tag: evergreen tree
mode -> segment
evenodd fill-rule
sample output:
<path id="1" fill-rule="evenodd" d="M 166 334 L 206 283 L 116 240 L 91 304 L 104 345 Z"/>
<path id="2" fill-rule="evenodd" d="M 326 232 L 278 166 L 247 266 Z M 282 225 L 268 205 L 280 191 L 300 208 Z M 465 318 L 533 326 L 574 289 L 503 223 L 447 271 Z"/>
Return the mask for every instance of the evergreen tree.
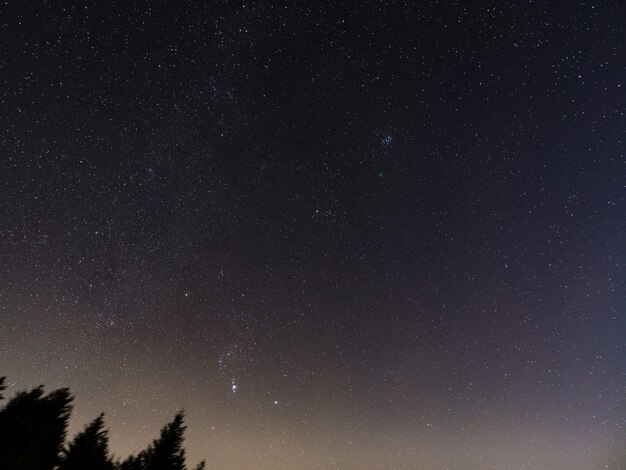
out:
<path id="1" fill-rule="evenodd" d="M 145 468 L 141 456 L 135 456 L 131 455 L 120 464 L 118 466 L 118 470 L 142 470 Z"/>
<path id="2" fill-rule="evenodd" d="M 45 396 L 42 385 L 29 391 L 20 391 L 0 411 L 0 470 L 186 470 L 185 453 L 183 446 L 185 426 L 183 413 L 179 412 L 172 421 L 163 427 L 158 438 L 145 450 L 135 456 L 131 456 L 120 463 L 113 463 L 108 448 L 108 433 L 104 426 L 104 413 L 98 416 L 63 449 L 73 398 L 67 388 L 56 390 Z M 5 389 L 5 377 L 0 377 L 0 400 Z M 201 461 L 193 470 L 205 470 L 205 462 Z"/>
<path id="3" fill-rule="evenodd" d="M 67 425 L 71 409 L 72 398 L 68 389 L 59 389 L 45 396 L 41 386 L 28 392 L 20 392 L 8 402 L 6 406 L 0 411 L 0 468 L 4 470 L 52 470 L 59 462 L 60 453 L 66 436 Z"/>
<path id="4" fill-rule="evenodd" d="M 101 414 L 86 426 L 85 430 L 77 435 L 64 452 L 63 458 L 58 470 L 113 470 L 114 466 L 109 455 L 107 431 L 104 428 L 104 414 Z"/>
<path id="5" fill-rule="evenodd" d="M 143 468 L 147 470 L 186 470 L 185 457 L 185 452 L 182 445 L 184 439 L 183 434 L 185 429 L 183 412 L 179 412 L 174 418 L 173 421 L 162 428 L 159 438 L 152 443 L 146 450 L 141 453 L 139 457 L 143 462 Z"/>
<path id="6" fill-rule="evenodd" d="M 130 456 L 118 465 L 118 470 L 186 470 L 185 453 L 183 446 L 184 439 L 183 435 L 186 428 L 184 425 L 184 412 L 179 412 L 172 421 L 162 428 L 159 438 L 153 441 L 149 447 L 135 456 Z M 205 462 L 201 461 L 193 470 L 206 470 Z"/>

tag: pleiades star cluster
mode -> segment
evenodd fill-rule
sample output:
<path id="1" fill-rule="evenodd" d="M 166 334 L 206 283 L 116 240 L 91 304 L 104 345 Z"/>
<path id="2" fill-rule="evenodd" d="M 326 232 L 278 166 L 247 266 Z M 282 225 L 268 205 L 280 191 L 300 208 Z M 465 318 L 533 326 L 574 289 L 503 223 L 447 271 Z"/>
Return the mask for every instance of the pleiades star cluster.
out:
<path id="1" fill-rule="evenodd" d="M 103 411 L 115 455 L 122 457 L 144 448 L 180 408 L 187 416 L 186 448 L 190 463 L 206 458 L 208 468 L 220 470 L 392 470 L 589 470 L 626 468 L 626 7 L 619 1 L 289 1 L 85 1 L 75 2 L 4 2 L 0 7 L 0 373 L 8 376 L 8 394 L 43 383 L 48 390 L 68 385 L 76 397 L 70 436 Z"/>

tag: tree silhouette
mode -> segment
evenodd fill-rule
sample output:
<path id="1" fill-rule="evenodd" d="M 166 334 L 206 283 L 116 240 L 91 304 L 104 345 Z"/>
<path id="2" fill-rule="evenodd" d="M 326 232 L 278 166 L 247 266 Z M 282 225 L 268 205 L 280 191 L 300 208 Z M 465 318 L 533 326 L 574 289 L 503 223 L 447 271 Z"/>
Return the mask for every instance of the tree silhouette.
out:
<path id="1" fill-rule="evenodd" d="M 186 428 L 184 425 L 184 412 L 179 412 L 172 421 L 163 427 L 160 433 L 160 437 L 152 442 L 150 446 L 136 456 L 130 456 L 120 464 L 119 470 L 186 470 L 185 453 L 183 446 L 184 439 L 183 435 Z M 202 461 L 198 468 L 201 470 L 205 468 Z"/>
<path id="2" fill-rule="evenodd" d="M 184 439 L 183 434 L 185 429 L 183 412 L 179 412 L 174 418 L 172 422 L 164 426 L 161 431 L 160 436 L 147 450 L 141 454 L 145 462 L 145 468 L 148 470 L 185 470 L 185 452 L 182 445 Z"/>
<path id="3" fill-rule="evenodd" d="M 186 470 L 185 453 L 183 446 L 185 428 L 183 411 L 176 414 L 173 420 L 162 428 L 158 439 L 154 440 L 146 449 L 135 456 L 131 456 L 120 463 L 113 463 L 108 446 L 108 433 L 104 426 L 104 414 L 99 415 L 63 449 L 73 398 L 68 389 L 63 388 L 44 395 L 43 385 L 28 391 L 20 391 L 0 409 L 0 470 Z M 5 377 L 0 377 L 0 400 L 5 389 Z M 205 470 L 205 462 L 201 461 L 193 470 Z"/>
<path id="4" fill-rule="evenodd" d="M 6 406 L 0 411 L 0 468 L 8 470 L 52 470 L 59 462 L 60 454 L 66 435 L 67 424 L 71 410 L 72 397 L 67 389 L 59 389 L 45 396 L 41 386 L 26 392 L 20 392 L 8 402 Z"/>
<path id="5" fill-rule="evenodd" d="M 68 446 L 64 453 L 61 463 L 57 470 L 82 470 L 86 469 L 95 470 L 114 470 L 114 466 L 109 455 L 107 431 L 104 428 L 104 414 L 102 413 L 85 427 L 84 431 L 80 432 Z"/>
<path id="6" fill-rule="evenodd" d="M 142 460 L 140 456 L 135 456 L 131 455 L 121 463 L 117 466 L 119 470 L 141 470 L 145 468 Z"/>

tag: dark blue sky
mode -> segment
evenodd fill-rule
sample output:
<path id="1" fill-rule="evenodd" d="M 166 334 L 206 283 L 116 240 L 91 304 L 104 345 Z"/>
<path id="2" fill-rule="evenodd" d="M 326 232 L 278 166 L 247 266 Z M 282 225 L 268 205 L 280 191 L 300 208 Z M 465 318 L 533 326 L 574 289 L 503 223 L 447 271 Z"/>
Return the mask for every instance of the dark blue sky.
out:
<path id="1" fill-rule="evenodd" d="M 189 423 L 188 455 L 207 458 L 209 468 L 474 469 L 566 469 L 617 468 L 625 453 L 626 325 L 626 161 L 624 154 L 626 91 L 625 11 L 618 1 L 578 2 L 366 2 L 339 3 L 125 2 L 83 2 L 63 7 L 45 2 L 0 6 L 0 163 L 0 365 L 15 390 L 38 384 L 71 387 L 76 396 L 75 429 L 105 410 L 114 452 L 122 456 L 143 447 L 176 410 L 185 407 Z"/>

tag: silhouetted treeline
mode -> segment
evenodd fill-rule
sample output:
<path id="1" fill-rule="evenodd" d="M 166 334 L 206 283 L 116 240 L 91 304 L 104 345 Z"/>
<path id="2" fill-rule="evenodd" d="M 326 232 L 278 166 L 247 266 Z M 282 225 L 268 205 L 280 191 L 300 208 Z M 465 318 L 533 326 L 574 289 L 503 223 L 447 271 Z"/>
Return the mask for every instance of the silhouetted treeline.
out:
<path id="1" fill-rule="evenodd" d="M 115 461 L 111 455 L 108 445 L 108 433 L 104 425 L 104 414 L 100 414 L 68 443 L 66 443 L 67 427 L 72 407 L 72 396 L 67 388 L 57 390 L 45 395 L 42 385 L 29 391 L 20 391 L 0 409 L 0 469 L 5 470 L 186 470 L 184 443 L 184 415 L 181 411 L 174 417 L 173 421 L 164 426 L 159 436 L 143 451 L 122 461 Z M 4 377 L 0 377 L 0 401 L 4 398 L 2 393 L 6 388 Z M 204 462 L 201 462 L 194 470 L 204 470 Z"/>

